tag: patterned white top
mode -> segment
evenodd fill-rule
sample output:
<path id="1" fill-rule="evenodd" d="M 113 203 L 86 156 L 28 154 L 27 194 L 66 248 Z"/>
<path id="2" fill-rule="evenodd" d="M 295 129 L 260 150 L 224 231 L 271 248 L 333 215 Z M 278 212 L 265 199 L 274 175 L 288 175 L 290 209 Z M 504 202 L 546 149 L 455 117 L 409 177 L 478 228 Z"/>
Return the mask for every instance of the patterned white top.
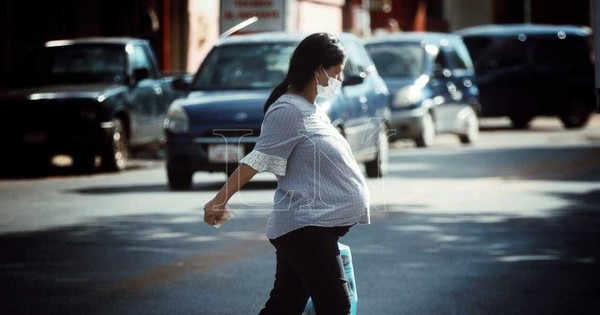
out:
<path id="1" fill-rule="evenodd" d="M 346 140 L 332 125 L 326 113 L 317 106 L 294 94 L 285 94 L 273 103 L 265 115 L 258 140 L 253 150 L 239 162 L 248 165 L 259 172 L 267 171 L 276 175 L 278 183 L 274 198 L 274 209 L 270 216 L 267 226 L 267 237 L 273 239 L 305 226 L 322 226 L 326 227 L 349 226 L 358 223 L 370 224 L 370 196 L 366 182 Z"/>

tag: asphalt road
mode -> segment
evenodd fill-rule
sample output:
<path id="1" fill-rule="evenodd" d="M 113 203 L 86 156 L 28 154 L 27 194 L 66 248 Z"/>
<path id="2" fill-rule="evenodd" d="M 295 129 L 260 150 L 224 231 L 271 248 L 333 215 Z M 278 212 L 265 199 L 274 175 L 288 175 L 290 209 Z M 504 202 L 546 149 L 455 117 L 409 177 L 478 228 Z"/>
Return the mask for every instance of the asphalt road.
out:
<path id="1" fill-rule="evenodd" d="M 396 143 L 391 150 L 390 174 L 382 180 L 369 180 L 372 196 L 372 225 L 355 227 L 341 242 L 351 246 L 358 292 L 358 314 L 600 314 L 600 117 L 583 130 L 566 131 L 553 119 L 537 119 L 529 131 L 510 130 L 501 119 L 485 121 L 480 140 L 472 146 L 461 146 L 455 137 L 441 135 L 433 148 L 417 149 L 407 142 Z M 266 300 L 273 281 L 274 251 L 263 235 L 275 183 L 270 175 L 261 175 L 230 202 L 237 216 L 219 229 L 202 224 L 202 206 L 219 188 L 225 178 L 222 174 L 195 174 L 193 190 L 186 192 L 169 192 L 161 159 L 137 159 L 127 171 L 117 174 L 72 174 L 68 168 L 55 168 L 47 178 L 1 178 L 0 185 L 0 314 L 257 314 Z"/>

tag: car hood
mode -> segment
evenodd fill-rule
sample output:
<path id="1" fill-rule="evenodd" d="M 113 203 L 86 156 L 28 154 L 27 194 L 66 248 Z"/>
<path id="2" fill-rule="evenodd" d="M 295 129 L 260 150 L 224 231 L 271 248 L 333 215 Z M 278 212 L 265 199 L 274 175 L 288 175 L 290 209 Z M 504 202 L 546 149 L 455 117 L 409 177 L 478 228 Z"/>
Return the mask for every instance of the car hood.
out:
<path id="1" fill-rule="evenodd" d="M 192 92 L 185 98 L 177 100 L 178 104 L 184 107 L 189 116 L 190 122 L 193 125 L 201 123 L 205 125 L 236 126 L 247 124 L 260 124 L 264 118 L 263 107 L 265 102 L 269 95 L 270 91 L 264 90 L 259 91 L 230 91 L 208 92 Z"/>
<path id="2" fill-rule="evenodd" d="M 127 89 L 124 86 L 115 84 L 110 85 L 104 84 L 87 84 L 83 85 L 53 85 L 38 87 L 16 88 L 6 89 L 0 90 L 0 99 L 5 100 L 16 100 L 20 101 L 27 100 L 50 100 L 73 99 L 93 99 L 102 100 Z"/>
<path id="3" fill-rule="evenodd" d="M 416 79 L 412 78 L 384 78 L 384 80 L 390 92 L 390 95 L 394 95 L 398 90 L 402 88 L 416 83 Z"/>

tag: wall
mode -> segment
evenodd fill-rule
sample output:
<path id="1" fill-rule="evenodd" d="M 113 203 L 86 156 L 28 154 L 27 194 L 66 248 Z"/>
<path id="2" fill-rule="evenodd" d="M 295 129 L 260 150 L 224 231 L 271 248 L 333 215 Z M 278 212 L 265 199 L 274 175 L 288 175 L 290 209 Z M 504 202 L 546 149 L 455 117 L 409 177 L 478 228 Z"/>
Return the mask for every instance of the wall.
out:
<path id="1" fill-rule="evenodd" d="M 342 23 L 344 0 L 315 1 L 299 0 L 296 3 L 296 10 L 295 14 L 293 13 L 288 17 L 292 23 L 291 31 L 292 30 L 312 33 L 313 32 L 321 32 L 338 33 L 342 31 Z"/>
<path id="2" fill-rule="evenodd" d="M 444 13 L 449 24 L 449 31 L 451 32 L 462 28 L 484 24 L 488 24 L 493 22 L 493 6 L 491 1 L 487 0 L 445 0 L 444 5 Z"/>
<path id="3" fill-rule="evenodd" d="M 571 0 L 567 1 L 561 0 L 531 0 L 531 19 L 533 23 L 569 24 L 581 25 L 586 26 L 591 26 L 591 0 Z"/>
<path id="4" fill-rule="evenodd" d="M 209 51 L 217 41 L 219 36 L 219 0 L 189 0 L 188 4 L 189 22 L 188 48 L 187 51 L 187 71 L 193 73 L 197 70 L 201 62 L 205 58 Z"/>
<path id="5" fill-rule="evenodd" d="M 188 72 L 195 72 L 212 47 L 217 43 L 220 33 L 219 27 L 220 9 L 220 0 L 189 0 L 188 6 L 189 16 L 189 30 L 187 55 L 187 66 L 186 68 Z M 284 6 L 285 14 L 285 30 L 290 31 L 316 32 L 318 31 L 336 33 L 342 31 L 342 9 L 346 0 L 287 0 Z M 233 0 L 222 0 L 225 1 L 235 1 Z"/>

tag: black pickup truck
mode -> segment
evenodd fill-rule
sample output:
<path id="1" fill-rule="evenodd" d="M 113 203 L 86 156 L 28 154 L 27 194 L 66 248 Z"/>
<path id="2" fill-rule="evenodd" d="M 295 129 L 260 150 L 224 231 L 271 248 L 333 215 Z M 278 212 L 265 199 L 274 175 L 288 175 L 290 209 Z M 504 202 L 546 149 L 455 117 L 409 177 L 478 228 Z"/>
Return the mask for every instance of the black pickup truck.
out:
<path id="1" fill-rule="evenodd" d="M 174 78 L 162 76 L 159 71 L 155 55 L 148 40 L 132 38 L 111 38 L 101 37 L 50 41 L 26 56 L 2 80 L 0 91 L 0 108 L 5 123 L 0 125 L 3 147 L 0 157 L 0 167 L 21 167 L 27 170 L 40 170 L 48 167 L 52 158 L 57 155 L 67 155 L 72 158 L 73 166 L 83 171 L 92 171 L 99 165 L 105 171 L 119 171 L 125 169 L 130 152 L 138 149 L 164 144 L 163 120 L 169 105 L 176 97 L 170 83 Z"/>

